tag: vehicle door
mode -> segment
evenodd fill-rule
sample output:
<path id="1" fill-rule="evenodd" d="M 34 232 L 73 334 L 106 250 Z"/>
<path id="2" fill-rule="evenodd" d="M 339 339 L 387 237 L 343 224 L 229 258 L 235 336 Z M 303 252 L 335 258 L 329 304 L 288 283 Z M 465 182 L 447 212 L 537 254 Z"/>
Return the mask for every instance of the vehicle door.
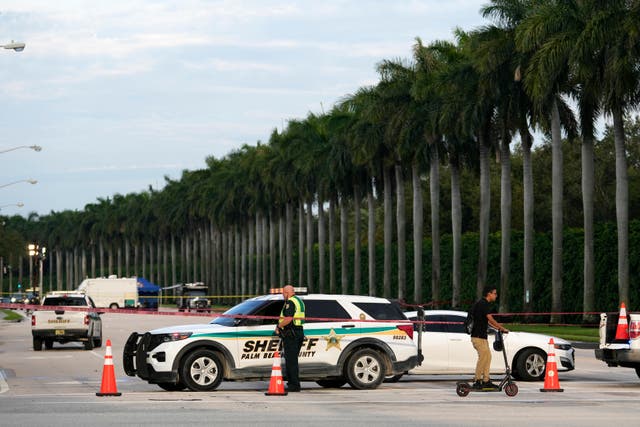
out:
<path id="1" fill-rule="evenodd" d="M 477 358 L 477 354 L 471 342 L 471 338 L 464 329 L 463 323 L 467 314 L 449 314 L 444 317 L 447 326 L 449 345 L 449 371 L 453 373 L 468 372 L 474 372 Z"/>
<path id="2" fill-rule="evenodd" d="M 304 365 L 336 365 L 343 350 L 352 342 L 361 336 L 361 324 L 358 320 L 360 315 L 365 316 L 365 314 L 358 312 L 349 313 L 341 303 L 334 299 L 308 299 L 304 299 L 306 319 L 304 327 L 305 339 L 299 357 L 299 364 Z"/>
<path id="3" fill-rule="evenodd" d="M 431 373 L 446 373 L 449 369 L 449 343 L 450 337 L 448 332 L 446 323 L 447 317 L 442 314 L 431 314 L 425 313 L 425 322 L 423 325 L 422 350 L 424 356 L 424 360 L 419 370 Z M 418 323 L 414 328 L 417 334 Z"/>
<path id="4" fill-rule="evenodd" d="M 279 351 L 282 356 L 282 348 L 280 340 L 274 333 L 283 305 L 283 300 L 279 300 L 268 300 L 247 314 L 248 318 L 239 318 L 234 320 L 234 333 L 236 353 L 235 359 L 236 367 L 243 369 L 254 369 L 258 372 L 272 370 L 274 352 Z"/>

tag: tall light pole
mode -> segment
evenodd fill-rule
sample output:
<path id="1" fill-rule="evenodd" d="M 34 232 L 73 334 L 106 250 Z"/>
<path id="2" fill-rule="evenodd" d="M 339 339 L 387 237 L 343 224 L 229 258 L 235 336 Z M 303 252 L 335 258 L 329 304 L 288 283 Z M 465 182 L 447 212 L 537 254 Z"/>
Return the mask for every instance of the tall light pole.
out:
<path id="1" fill-rule="evenodd" d="M 22 146 L 18 146 L 7 149 L 0 150 L 0 154 L 20 149 L 25 148 L 31 149 L 37 152 L 41 151 L 42 147 L 38 145 L 31 145 L 29 146 L 25 145 L 20 145 Z"/>
<path id="2" fill-rule="evenodd" d="M 38 181 L 34 179 L 22 179 L 24 180 L 20 180 L 12 182 L 6 184 L 0 185 L 0 188 L 2 188 L 19 183 L 24 182 L 26 182 L 30 184 L 36 184 Z"/>
<path id="3" fill-rule="evenodd" d="M 1 205 L 0 208 L 0 210 L 5 207 L 14 206 L 21 208 L 25 205 L 21 202 L 17 202 L 19 203 L 11 204 Z"/>
<path id="4" fill-rule="evenodd" d="M 1 48 L 13 50 L 17 52 L 19 52 L 23 51 L 26 45 L 22 42 L 18 42 L 12 41 L 11 43 L 3 44 L 5 45 L 0 45 Z"/>

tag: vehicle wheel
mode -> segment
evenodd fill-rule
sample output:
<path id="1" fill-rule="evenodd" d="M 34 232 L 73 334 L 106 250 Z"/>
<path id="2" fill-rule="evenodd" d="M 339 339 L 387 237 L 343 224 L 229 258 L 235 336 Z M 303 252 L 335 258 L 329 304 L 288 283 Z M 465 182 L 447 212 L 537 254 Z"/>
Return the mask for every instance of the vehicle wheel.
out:
<path id="1" fill-rule="evenodd" d="M 84 349 L 87 350 L 93 350 L 94 346 L 93 338 L 91 337 L 89 337 L 84 343 Z"/>
<path id="2" fill-rule="evenodd" d="M 513 383 L 507 383 L 504 388 L 505 394 L 510 397 L 515 397 L 518 393 L 518 388 L 517 384 Z"/>
<path id="3" fill-rule="evenodd" d="M 381 355 L 376 351 L 371 349 L 365 348 L 354 353 L 350 358 L 347 365 L 347 379 L 350 385 L 356 389 L 375 389 L 383 382 L 385 375 L 384 363 Z"/>
<path id="4" fill-rule="evenodd" d="M 114 303 L 110 304 L 109 308 L 112 309 L 117 309 L 119 308 L 118 304 Z"/>
<path id="5" fill-rule="evenodd" d="M 47 339 L 44 341 L 45 347 L 48 351 L 49 350 L 53 348 L 53 340 Z"/>
<path id="6" fill-rule="evenodd" d="M 338 378 L 334 379 L 328 379 L 320 380 L 316 381 L 317 384 L 324 388 L 339 388 L 343 386 L 343 385 L 347 383 L 347 380 L 343 378 Z"/>
<path id="7" fill-rule="evenodd" d="M 465 397 L 469 394 L 470 390 L 470 385 L 466 383 L 458 383 L 456 387 L 456 391 L 457 395 L 461 397 Z"/>
<path id="8" fill-rule="evenodd" d="M 636 368 L 635 369 L 636 374 L 640 379 L 640 367 Z"/>
<path id="9" fill-rule="evenodd" d="M 516 370 L 518 373 L 519 378 L 525 381 L 531 381 L 542 380 L 544 377 L 546 366 L 546 355 L 541 349 L 526 349 L 517 360 Z"/>
<path id="10" fill-rule="evenodd" d="M 41 338 L 35 338 L 34 336 L 33 341 L 33 347 L 34 351 L 41 351 L 43 342 Z"/>
<path id="11" fill-rule="evenodd" d="M 207 349 L 199 349 L 187 355 L 182 364 L 180 375 L 186 386 L 193 391 L 210 391 L 216 389 L 222 380 L 223 372 L 223 366 L 217 353 Z"/>
<path id="12" fill-rule="evenodd" d="M 385 378 L 384 381 L 384 383 L 395 383 L 399 381 L 404 375 L 405 374 L 398 374 L 396 375 L 390 376 Z"/>
<path id="13" fill-rule="evenodd" d="M 157 385 L 161 388 L 166 391 L 181 391 L 185 389 L 186 387 L 185 385 L 179 382 L 177 384 L 175 383 L 158 383 Z"/>

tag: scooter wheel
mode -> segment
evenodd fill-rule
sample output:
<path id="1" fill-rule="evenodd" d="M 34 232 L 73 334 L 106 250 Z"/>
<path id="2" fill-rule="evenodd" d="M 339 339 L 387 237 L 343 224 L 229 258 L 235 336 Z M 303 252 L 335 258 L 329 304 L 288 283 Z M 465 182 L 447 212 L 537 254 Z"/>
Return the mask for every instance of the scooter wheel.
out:
<path id="1" fill-rule="evenodd" d="M 467 396 L 470 392 L 470 388 L 469 384 L 465 383 L 458 383 L 456 388 L 456 392 L 458 396 L 463 397 Z"/>
<path id="2" fill-rule="evenodd" d="M 509 383 L 505 385 L 504 390 L 506 395 L 510 397 L 515 397 L 518 393 L 518 388 L 517 384 L 513 383 Z"/>

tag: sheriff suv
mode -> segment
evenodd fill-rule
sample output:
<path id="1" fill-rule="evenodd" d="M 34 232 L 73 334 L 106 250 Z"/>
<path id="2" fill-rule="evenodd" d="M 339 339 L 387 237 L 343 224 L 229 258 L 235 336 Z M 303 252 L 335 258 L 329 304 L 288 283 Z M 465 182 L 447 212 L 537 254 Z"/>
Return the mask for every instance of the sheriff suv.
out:
<path id="1" fill-rule="evenodd" d="M 134 331 L 128 339 L 123 352 L 123 365 L 127 375 L 139 377 L 168 391 L 177 391 L 187 388 L 193 391 L 210 391 L 216 389 L 223 380 L 269 380 L 275 354 L 282 351 L 280 339 L 273 333 L 284 302 L 281 295 L 272 294 L 249 299 L 237 305 L 207 324 L 168 327 L 140 334 Z M 401 374 L 417 365 L 417 348 L 413 340 L 413 327 L 396 304 L 380 297 L 314 294 L 306 295 L 295 292 L 305 303 L 306 321 L 304 327 L 305 339 L 299 355 L 300 379 L 304 381 L 314 381 L 322 387 L 340 387 L 347 383 L 355 389 L 372 389 L 378 387 L 386 376 Z"/>

